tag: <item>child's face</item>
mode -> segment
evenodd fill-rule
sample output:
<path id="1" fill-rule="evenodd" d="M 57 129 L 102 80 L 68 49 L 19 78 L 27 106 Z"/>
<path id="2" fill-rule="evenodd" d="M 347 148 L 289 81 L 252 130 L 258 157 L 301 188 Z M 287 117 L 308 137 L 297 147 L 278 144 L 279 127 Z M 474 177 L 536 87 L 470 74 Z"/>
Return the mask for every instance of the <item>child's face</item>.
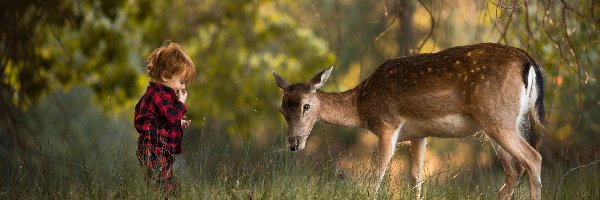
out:
<path id="1" fill-rule="evenodd" d="M 163 78 L 163 84 L 177 91 L 184 90 L 185 88 L 185 84 L 182 80 L 182 75 L 174 75 L 169 79 Z"/>

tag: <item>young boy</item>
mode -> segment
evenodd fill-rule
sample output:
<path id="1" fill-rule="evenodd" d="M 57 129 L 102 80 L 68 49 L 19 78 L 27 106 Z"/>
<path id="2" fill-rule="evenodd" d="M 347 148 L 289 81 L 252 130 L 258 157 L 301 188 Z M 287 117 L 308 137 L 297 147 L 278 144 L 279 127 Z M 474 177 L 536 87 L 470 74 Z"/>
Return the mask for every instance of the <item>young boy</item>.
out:
<path id="1" fill-rule="evenodd" d="M 187 109 L 185 102 L 188 96 L 184 86 L 195 78 L 195 67 L 192 61 L 187 54 L 183 52 L 177 43 L 168 43 L 153 51 L 147 60 L 147 64 L 146 71 L 151 79 L 146 91 L 137 104 L 135 108 L 134 125 L 139 134 L 138 141 L 137 156 L 145 172 L 147 180 L 150 184 L 156 184 L 160 191 L 169 196 L 174 195 L 177 185 L 174 179 L 172 171 L 172 165 L 175 159 L 173 154 L 180 154 L 183 130 L 191 124 L 191 120 L 186 120 L 184 115 Z"/>

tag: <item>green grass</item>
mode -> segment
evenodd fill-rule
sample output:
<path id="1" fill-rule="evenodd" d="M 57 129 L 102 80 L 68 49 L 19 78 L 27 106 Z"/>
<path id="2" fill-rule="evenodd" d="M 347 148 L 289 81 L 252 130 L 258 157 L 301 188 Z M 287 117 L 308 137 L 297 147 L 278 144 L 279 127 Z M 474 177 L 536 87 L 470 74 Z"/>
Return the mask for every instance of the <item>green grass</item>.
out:
<path id="1" fill-rule="evenodd" d="M 314 132 L 309 140 L 320 141 L 319 153 L 312 155 L 304 153 L 293 153 L 286 149 L 285 135 L 281 129 L 260 131 L 270 134 L 259 135 L 251 130 L 251 137 L 241 140 L 239 135 L 232 136 L 209 124 L 203 124 L 201 130 L 193 127 L 186 131 L 183 147 L 184 153 L 176 157 L 174 172 L 180 186 L 180 199 L 279 199 L 374 199 L 368 195 L 371 172 L 371 164 L 351 164 L 349 169 L 340 167 L 340 162 L 346 162 L 342 157 L 348 155 L 349 147 L 332 144 L 336 137 L 319 131 Z M 142 171 L 135 156 L 136 134 L 131 129 L 131 124 L 113 119 L 97 118 L 97 123 L 113 122 L 103 126 L 95 126 L 78 121 L 64 122 L 50 120 L 31 123 L 38 130 L 29 136 L 33 141 L 26 150 L 15 148 L 0 152 L 0 199 L 160 199 L 159 195 L 145 184 L 142 178 Z M 422 192 L 425 199 L 494 199 L 503 183 L 502 167 L 496 162 L 490 167 L 466 166 L 460 167 L 448 165 L 431 174 L 426 174 Z M 600 199 L 600 164 L 574 172 L 566 178 L 557 199 Z M 545 160 L 542 173 L 543 199 L 552 199 L 562 174 L 574 166 L 588 163 L 569 164 Z M 407 182 L 407 178 L 386 178 L 376 199 L 413 199 L 412 189 Z M 515 191 L 512 199 L 528 199 L 527 178 L 521 177 L 521 183 Z M 429 151 L 439 151 L 451 154 L 457 140 L 448 140 L 447 146 L 433 145 Z M 405 146 L 400 148 L 394 159 L 406 160 Z M 87 131 L 88 126 L 98 128 Z M 59 121 L 61 117 L 50 117 Z M 66 123 L 71 125 L 60 129 Z M 345 144 L 354 141 L 340 141 Z"/>
<path id="2" fill-rule="evenodd" d="M 183 156 L 178 156 L 174 171 L 181 186 L 179 199 L 269 199 L 370 199 L 367 192 L 371 175 L 366 168 L 356 165 L 353 175 L 343 174 L 336 166 L 338 156 L 329 156 L 323 161 L 316 161 L 308 156 L 292 153 L 281 149 L 274 143 L 262 148 L 254 147 L 249 141 L 244 152 L 227 144 L 221 151 L 205 148 L 195 151 L 191 147 Z M 9 156 L 8 163 L 2 167 L 2 184 L 0 188 L 0 199 L 140 199 L 144 198 L 158 199 L 158 195 L 144 184 L 140 170 L 131 145 L 120 151 L 103 151 L 98 146 L 94 156 L 74 155 L 63 157 L 54 155 L 42 149 L 40 155 L 34 156 L 25 152 L 14 152 Z M 488 169 L 447 167 L 439 172 L 425 175 L 427 180 L 424 185 L 424 199 L 495 199 L 503 180 L 501 167 L 496 166 Z M 594 166 L 574 172 L 566 178 L 558 199 L 598 199 L 600 195 L 600 166 Z M 543 169 L 543 199 L 552 199 L 562 173 L 571 168 L 560 164 L 546 163 Z M 404 179 L 394 180 L 386 178 L 377 199 L 413 199 L 411 189 Z M 528 199 L 527 179 L 523 177 L 519 186 L 515 191 L 512 199 Z M 206 157 L 212 158 L 207 161 Z"/>

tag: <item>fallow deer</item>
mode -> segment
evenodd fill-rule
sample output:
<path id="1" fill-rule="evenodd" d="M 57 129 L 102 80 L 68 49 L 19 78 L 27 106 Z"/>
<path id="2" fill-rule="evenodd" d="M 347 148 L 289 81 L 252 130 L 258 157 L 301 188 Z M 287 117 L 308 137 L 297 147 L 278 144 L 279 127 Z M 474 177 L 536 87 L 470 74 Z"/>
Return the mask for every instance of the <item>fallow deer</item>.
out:
<path id="1" fill-rule="evenodd" d="M 379 66 L 373 73 L 354 88 L 340 93 L 331 93 L 318 90 L 326 82 L 332 70 L 332 66 L 320 72 L 307 82 L 291 84 L 273 70 L 276 83 L 283 93 L 280 111 L 288 124 L 288 146 L 293 151 L 302 150 L 315 122 L 320 121 L 330 124 L 367 129 L 379 138 L 378 154 L 373 189 L 376 194 L 395 150 L 397 141 L 410 141 L 411 161 L 411 180 L 417 200 L 421 197 L 422 174 L 425 151 L 428 137 L 454 138 L 466 137 L 481 131 L 492 140 L 494 148 L 504 167 L 505 181 L 498 194 L 498 199 L 510 199 L 523 171 L 527 171 L 531 199 L 541 199 L 541 155 L 534 147 L 544 128 L 543 84 L 544 80 L 542 70 L 526 52 L 520 49 L 498 44 L 486 43 L 456 47 L 433 53 L 420 54 L 389 60 Z"/>

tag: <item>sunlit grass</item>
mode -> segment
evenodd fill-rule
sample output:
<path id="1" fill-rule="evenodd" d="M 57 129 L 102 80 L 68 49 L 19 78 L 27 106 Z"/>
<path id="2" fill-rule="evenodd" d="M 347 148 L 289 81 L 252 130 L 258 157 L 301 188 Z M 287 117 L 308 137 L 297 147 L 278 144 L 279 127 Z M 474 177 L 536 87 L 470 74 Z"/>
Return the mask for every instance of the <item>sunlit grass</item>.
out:
<path id="1" fill-rule="evenodd" d="M 352 170 L 360 173 L 344 174 L 336 166 L 338 157 L 329 157 L 324 161 L 315 161 L 306 156 L 302 156 L 281 149 L 274 143 L 264 148 L 252 147 L 252 142 L 246 142 L 248 153 L 234 154 L 229 146 L 221 151 L 207 152 L 188 150 L 186 155 L 177 157 L 175 168 L 176 176 L 181 185 L 179 199 L 370 199 L 367 188 L 370 178 L 370 172 L 366 173 L 364 165 L 355 165 Z M 37 162 L 25 162 L 25 152 L 13 153 L 3 169 L 3 183 L 0 189 L 0 199 L 140 199 L 144 198 L 159 199 L 158 194 L 146 186 L 141 177 L 141 171 L 131 146 L 121 151 L 97 151 L 93 160 L 88 160 L 86 156 L 58 157 L 42 153 Z M 495 199 L 498 190 L 503 183 L 503 175 L 499 166 L 483 170 L 475 168 L 449 166 L 432 174 L 427 174 L 424 186 L 424 199 Z M 575 172 L 566 179 L 560 192 L 559 199 L 597 199 L 600 195 L 600 165 Z M 391 180 L 387 177 L 377 198 L 382 199 L 412 199 L 413 195 L 410 187 L 405 180 Z M 568 170 L 567 166 L 547 164 L 543 170 L 543 199 L 552 199 L 562 173 Z M 523 177 L 520 184 L 513 195 L 513 199 L 528 199 L 527 178 Z M 203 163 L 202 155 L 209 155 L 213 157 L 214 163 Z"/>
<path id="2" fill-rule="evenodd" d="M 174 168 L 175 175 L 180 185 L 179 199 L 374 199 L 368 194 L 373 160 L 368 153 L 347 157 L 345 150 L 332 150 L 328 140 L 320 131 L 314 131 L 310 143 L 327 152 L 314 152 L 311 156 L 306 149 L 304 153 L 292 153 L 286 147 L 286 139 L 282 129 L 268 130 L 274 138 L 264 139 L 265 135 L 241 139 L 239 135 L 230 136 L 209 124 L 202 124 L 201 128 L 196 127 L 186 131 L 184 143 L 184 153 L 176 157 Z M 46 128 L 42 127 L 35 133 L 35 144 L 28 150 L 15 149 L 7 152 L 4 161 L 0 163 L 0 199 L 161 199 L 158 193 L 146 185 L 142 177 L 142 170 L 135 156 L 136 139 L 130 124 L 112 118 L 113 123 L 97 132 L 106 134 L 90 133 L 76 135 L 63 133 L 55 121 L 37 123 L 51 125 Z M 455 161 L 436 157 L 438 164 L 426 171 L 423 192 L 424 199 L 495 199 L 504 179 L 501 166 L 497 163 L 483 168 L 475 164 L 456 166 Z M 566 178 L 557 199 L 600 199 L 600 164 L 574 172 Z M 413 199 L 413 193 L 403 168 L 395 168 L 402 171 L 388 174 L 376 199 Z M 542 173 L 543 199 L 552 199 L 562 174 L 574 166 L 586 163 L 568 164 L 545 160 Z M 512 199 L 529 199 L 527 177 L 523 176 Z M 392 163 L 406 159 L 406 146 L 401 146 Z M 442 147 L 444 152 L 456 147 Z M 453 157 L 457 160 L 463 160 L 468 158 Z M 108 121 L 102 118 L 97 121 Z M 81 122 L 70 122 L 76 125 Z M 467 148 L 462 151 L 473 151 Z M 433 152 L 436 146 L 429 150 Z"/>

